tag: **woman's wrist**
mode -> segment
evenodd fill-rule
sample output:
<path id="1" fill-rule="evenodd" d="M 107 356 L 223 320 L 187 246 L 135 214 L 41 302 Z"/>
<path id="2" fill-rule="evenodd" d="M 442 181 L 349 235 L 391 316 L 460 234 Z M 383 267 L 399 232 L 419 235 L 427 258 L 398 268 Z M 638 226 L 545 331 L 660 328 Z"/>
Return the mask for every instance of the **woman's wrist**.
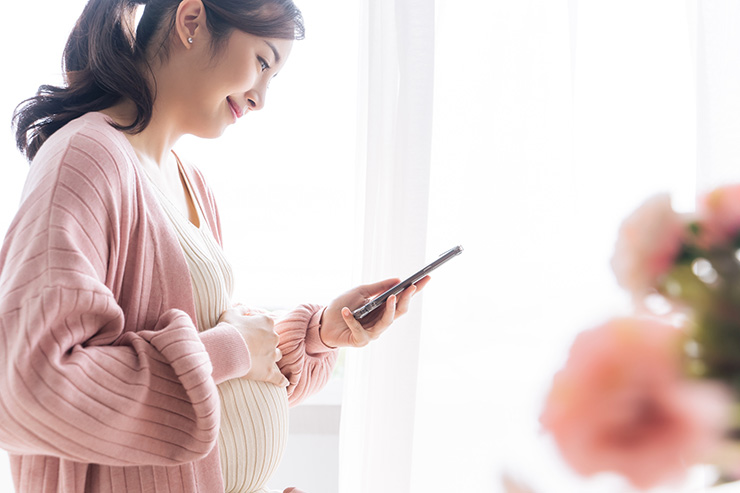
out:
<path id="1" fill-rule="evenodd" d="M 309 346 L 315 346 L 315 344 L 309 344 L 309 342 L 316 342 L 328 350 L 335 350 L 339 348 L 331 344 L 326 341 L 323 334 L 324 322 L 324 315 L 328 307 L 324 307 L 313 317 L 311 323 L 309 323 L 309 327 L 307 335 L 307 349 L 311 349 L 315 350 L 316 349 Z M 318 340 L 319 341 L 311 341 L 311 334 L 314 329 Z"/>
<path id="2" fill-rule="evenodd" d="M 226 322 L 221 322 L 214 327 L 198 334 L 212 362 L 213 370 L 212 376 L 217 384 L 229 379 L 241 377 L 247 373 L 251 366 L 251 355 L 247 344 L 241 334 L 233 325 Z"/>

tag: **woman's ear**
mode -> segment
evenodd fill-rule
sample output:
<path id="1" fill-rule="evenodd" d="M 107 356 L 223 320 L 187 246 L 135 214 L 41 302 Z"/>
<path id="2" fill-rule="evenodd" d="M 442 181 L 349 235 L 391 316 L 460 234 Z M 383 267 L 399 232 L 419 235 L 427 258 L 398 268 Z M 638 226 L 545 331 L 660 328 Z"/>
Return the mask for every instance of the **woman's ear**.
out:
<path id="1" fill-rule="evenodd" d="M 175 27 L 178 39 L 182 42 L 185 48 L 188 49 L 198 40 L 199 34 L 202 39 L 202 34 L 205 30 L 205 26 L 206 16 L 205 9 L 201 0 L 182 0 L 177 9 L 175 21 Z"/>

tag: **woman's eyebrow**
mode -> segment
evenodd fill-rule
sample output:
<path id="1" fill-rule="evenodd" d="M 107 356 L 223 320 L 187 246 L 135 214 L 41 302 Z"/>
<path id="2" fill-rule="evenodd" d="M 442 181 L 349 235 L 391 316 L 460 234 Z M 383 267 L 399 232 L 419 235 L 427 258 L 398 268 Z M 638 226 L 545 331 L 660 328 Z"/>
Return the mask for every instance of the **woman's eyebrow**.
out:
<path id="1" fill-rule="evenodd" d="M 275 59 L 275 63 L 279 63 L 281 58 L 279 53 L 277 49 L 274 44 L 269 41 L 265 40 L 264 41 L 271 49 L 274 55 Z"/>

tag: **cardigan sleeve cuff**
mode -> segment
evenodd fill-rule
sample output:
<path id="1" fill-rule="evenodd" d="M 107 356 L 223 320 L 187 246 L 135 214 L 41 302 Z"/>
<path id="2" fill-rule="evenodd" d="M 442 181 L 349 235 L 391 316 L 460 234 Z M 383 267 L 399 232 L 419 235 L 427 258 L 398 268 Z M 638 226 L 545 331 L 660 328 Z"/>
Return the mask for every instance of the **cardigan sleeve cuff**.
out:
<path id="1" fill-rule="evenodd" d="M 315 312 L 309 321 L 305 339 L 306 349 L 306 353 L 312 355 L 317 356 L 337 349 L 329 346 L 328 346 L 321 340 L 320 333 L 320 324 L 326 306 Z"/>
<path id="2" fill-rule="evenodd" d="M 212 376 L 217 385 L 229 379 L 243 377 L 251 367 L 251 357 L 246 343 L 236 328 L 224 321 L 214 327 L 200 333 L 200 337 L 212 362 L 213 369 Z"/>

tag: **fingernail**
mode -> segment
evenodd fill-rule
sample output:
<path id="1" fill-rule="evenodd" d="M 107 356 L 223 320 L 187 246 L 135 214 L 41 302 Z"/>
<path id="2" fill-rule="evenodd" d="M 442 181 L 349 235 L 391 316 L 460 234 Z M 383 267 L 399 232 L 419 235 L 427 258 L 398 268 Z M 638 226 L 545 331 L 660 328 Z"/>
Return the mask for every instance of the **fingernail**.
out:
<path id="1" fill-rule="evenodd" d="M 343 315 L 348 316 L 352 313 L 351 312 L 348 307 L 344 307 L 342 310 Z"/>

